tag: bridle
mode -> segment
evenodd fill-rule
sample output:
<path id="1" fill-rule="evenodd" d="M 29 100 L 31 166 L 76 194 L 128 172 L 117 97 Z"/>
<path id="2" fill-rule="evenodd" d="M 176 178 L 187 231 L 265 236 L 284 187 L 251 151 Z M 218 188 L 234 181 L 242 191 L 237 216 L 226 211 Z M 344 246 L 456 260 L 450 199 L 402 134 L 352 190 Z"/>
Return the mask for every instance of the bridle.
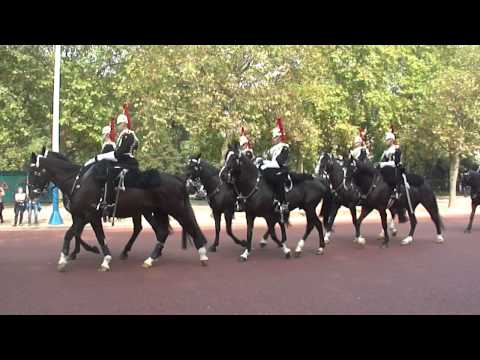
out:
<path id="1" fill-rule="evenodd" d="M 262 177 L 260 170 L 257 176 L 256 182 L 254 186 L 248 195 L 244 195 L 238 190 L 235 177 L 232 174 L 232 170 L 230 166 L 226 174 L 226 182 L 232 185 L 234 190 L 240 199 L 246 201 L 251 197 L 258 191 L 260 182 Z M 229 151 L 226 158 L 225 163 L 221 170 L 219 174 L 220 180 L 222 174 L 230 160 L 230 157 L 236 155 L 235 161 L 237 166 L 240 166 L 240 160 L 239 156 L 234 153 L 233 151 Z"/>

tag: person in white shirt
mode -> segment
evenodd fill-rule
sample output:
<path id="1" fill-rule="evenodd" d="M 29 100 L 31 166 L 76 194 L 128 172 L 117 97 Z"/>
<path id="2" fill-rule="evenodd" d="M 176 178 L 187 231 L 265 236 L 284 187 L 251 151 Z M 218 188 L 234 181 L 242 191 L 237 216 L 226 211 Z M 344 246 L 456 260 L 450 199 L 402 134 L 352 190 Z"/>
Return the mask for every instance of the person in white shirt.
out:
<path id="1" fill-rule="evenodd" d="M 26 199 L 27 197 L 25 192 L 24 192 L 22 187 L 20 186 L 14 196 L 15 205 L 14 206 L 15 217 L 14 220 L 14 225 L 12 226 L 17 226 L 17 221 L 19 226 L 22 226 L 23 218 L 23 214 L 26 208 Z"/>

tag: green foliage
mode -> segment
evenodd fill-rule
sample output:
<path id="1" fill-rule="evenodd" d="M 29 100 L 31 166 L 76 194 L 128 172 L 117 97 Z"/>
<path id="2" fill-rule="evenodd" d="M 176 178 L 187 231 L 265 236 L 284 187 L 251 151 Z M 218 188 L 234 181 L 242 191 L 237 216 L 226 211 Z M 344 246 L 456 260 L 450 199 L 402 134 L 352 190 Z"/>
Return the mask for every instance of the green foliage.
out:
<path id="1" fill-rule="evenodd" d="M 245 127 L 253 143 L 256 154 L 262 154 L 270 145 L 270 132 L 278 115 L 284 118 L 289 142 L 292 148 L 292 166 L 313 172 L 319 149 L 326 148 L 345 155 L 360 127 L 366 127 L 368 140 L 377 159 L 384 149 L 383 134 L 394 125 L 404 152 L 406 165 L 420 174 L 428 174 L 433 163 L 445 163 L 454 153 L 470 159 L 479 145 L 479 80 L 480 50 L 478 46 L 369 46 L 365 45 L 292 46 L 62 46 L 61 108 L 61 150 L 77 162 L 83 162 L 99 151 L 101 128 L 120 112 L 123 102 L 129 102 L 135 130 L 140 140 L 139 160 L 143 168 L 152 167 L 181 174 L 185 158 L 191 153 L 201 153 L 204 158 L 219 165 L 229 142 L 238 140 L 240 127 Z M 37 151 L 43 144 L 50 145 L 53 81 L 53 46 L 0 46 L 0 170 L 22 169 L 30 151 Z"/>

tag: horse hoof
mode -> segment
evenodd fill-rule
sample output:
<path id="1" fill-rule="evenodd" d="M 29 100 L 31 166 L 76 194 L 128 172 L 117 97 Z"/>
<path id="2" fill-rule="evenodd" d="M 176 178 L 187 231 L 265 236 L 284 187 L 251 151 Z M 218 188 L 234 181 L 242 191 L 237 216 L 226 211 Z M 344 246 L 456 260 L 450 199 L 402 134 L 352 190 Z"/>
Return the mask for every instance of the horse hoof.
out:
<path id="1" fill-rule="evenodd" d="M 65 272 L 67 267 L 67 264 L 60 264 L 57 266 L 57 270 L 60 272 Z"/>
<path id="2" fill-rule="evenodd" d="M 297 258 L 299 258 L 301 256 L 302 252 L 300 251 L 295 251 L 294 253 L 294 257 Z"/>
<path id="3" fill-rule="evenodd" d="M 411 236 L 407 236 L 406 238 L 401 241 L 401 245 L 403 246 L 404 245 L 408 245 L 412 243 L 413 241 L 413 237 Z"/>
<path id="4" fill-rule="evenodd" d="M 128 254 L 127 253 L 123 253 L 120 255 L 120 259 L 122 260 L 126 260 L 128 258 Z"/>
<path id="5" fill-rule="evenodd" d="M 71 261 L 76 260 L 76 255 L 70 255 L 68 259 L 71 260 Z"/>
<path id="6" fill-rule="evenodd" d="M 216 252 L 217 249 L 216 246 L 212 246 L 214 245 L 211 246 L 207 249 L 211 252 Z"/>
<path id="7" fill-rule="evenodd" d="M 101 266 L 98 270 L 100 272 L 109 272 L 110 270 L 110 268 L 109 267 L 105 267 Z"/>
<path id="8" fill-rule="evenodd" d="M 202 260 L 200 261 L 202 266 L 208 266 L 208 260 Z"/>
<path id="9" fill-rule="evenodd" d="M 440 244 L 444 242 L 445 241 L 442 235 L 438 235 L 435 241 L 436 243 Z"/>
<path id="10" fill-rule="evenodd" d="M 360 245 L 358 246 L 364 247 L 366 244 L 366 239 L 361 236 L 359 237 L 354 239 L 354 243 Z"/>
<path id="11" fill-rule="evenodd" d="M 382 249 L 387 249 L 389 245 L 387 244 L 389 243 L 382 243 L 381 248 Z"/>
<path id="12" fill-rule="evenodd" d="M 154 265 L 147 263 L 144 262 L 142 265 L 143 268 L 148 269 L 152 267 Z"/>
<path id="13" fill-rule="evenodd" d="M 469 234 L 471 233 L 471 229 L 468 229 L 468 228 L 464 230 L 464 233 Z"/>
<path id="14" fill-rule="evenodd" d="M 324 248 L 318 248 L 316 251 L 316 255 L 323 255 L 324 253 Z"/>
<path id="15" fill-rule="evenodd" d="M 260 246 L 261 248 L 265 248 L 267 245 L 267 243 L 265 242 L 260 242 Z"/>
<path id="16" fill-rule="evenodd" d="M 239 261 L 242 262 L 246 262 L 247 261 L 247 257 L 240 256 Z"/>
<path id="17" fill-rule="evenodd" d="M 291 251 L 289 251 L 284 254 L 284 255 L 286 259 L 290 259 L 291 257 Z"/>
<path id="18" fill-rule="evenodd" d="M 393 237 L 396 237 L 398 232 L 396 229 L 395 231 L 391 231 L 393 232 L 391 233 Z"/>

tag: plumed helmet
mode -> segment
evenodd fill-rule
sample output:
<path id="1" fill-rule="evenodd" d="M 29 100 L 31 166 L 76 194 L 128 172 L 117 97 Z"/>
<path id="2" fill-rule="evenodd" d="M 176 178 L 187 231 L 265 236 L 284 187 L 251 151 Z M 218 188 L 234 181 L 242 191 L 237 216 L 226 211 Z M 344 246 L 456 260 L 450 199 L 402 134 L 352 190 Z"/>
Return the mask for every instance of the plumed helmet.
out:
<path id="1" fill-rule="evenodd" d="M 391 132 L 387 132 L 385 135 L 385 141 L 391 140 L 395 140 L 395 135 Z"/>
<path id="2" fill-rule="evenodd" d="M 117 125 L 118 125 L 123 123 L 128 124 L 128 119 L 126 115 L 124 114 L 120 114 L 117 118 L 117 123 L 116 121 Z"/>
<path id="3" fill-rule="evenodd" d="M 243 134 L 240 138 L 240 146 L 242 146 L 248 143 L 249 142 L 247 137 L 244 135 Z"/>
<path id="4" fill-rule="evenodd" d="M 111 127 L 109 126 L 105 126 L 102 130 L 102 136 L 104 136 L 109 135 L 111 131 Z"/>
<path id="5" fill-rule="evenodd" d="M 354 140 L 354 144 L 357 145 L 361 145 L 363 144 L 363 140 L 361 136 L 356 136 Z"/>
<path id="6" fill-rule="evenodd" d="M 282 136 L 281 130 L 277 127 L 275 127 L 272 131 L 272 138 L 274 138 Z"/>

